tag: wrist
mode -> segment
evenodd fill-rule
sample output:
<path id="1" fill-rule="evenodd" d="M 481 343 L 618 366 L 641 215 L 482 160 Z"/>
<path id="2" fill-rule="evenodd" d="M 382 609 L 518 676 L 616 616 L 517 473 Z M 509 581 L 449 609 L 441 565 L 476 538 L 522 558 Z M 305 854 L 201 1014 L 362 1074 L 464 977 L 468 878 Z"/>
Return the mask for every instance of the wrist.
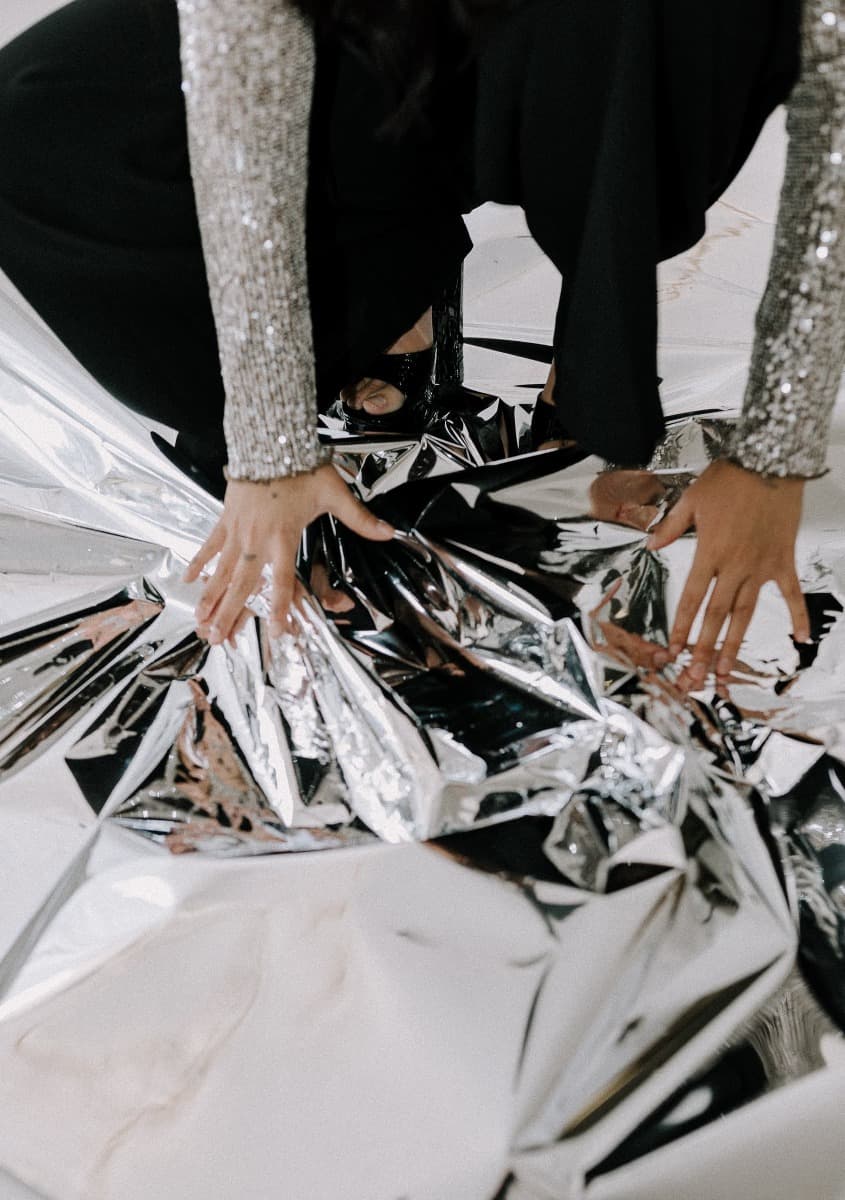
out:
<path id="1" fill-rule="evenodd" d="M 323 460 L 311 466 L 305 466 L 289 471 L 282 472 L 267 476 L 263 475 L 253 475 L 233 473 L 228 467 L 223 467 L 223 476 L 228 484 L 238 484 L 253 485 L 257 487 L 264 487 L 308 477 L 312 477 L 331 466 L 333 459 L 330 449 Z"/>
<path id="2" fill-rule="evenodd" d="M 724 465 L 745 476 L 754 479 L 771 488 L 782 488 L 786 490 L 793 490 L 803 488 L 808 481 L 806 476 L 762 471 L 748 465 L 736 457 L 726 455 L 719 459 L 714 465 Z"/>

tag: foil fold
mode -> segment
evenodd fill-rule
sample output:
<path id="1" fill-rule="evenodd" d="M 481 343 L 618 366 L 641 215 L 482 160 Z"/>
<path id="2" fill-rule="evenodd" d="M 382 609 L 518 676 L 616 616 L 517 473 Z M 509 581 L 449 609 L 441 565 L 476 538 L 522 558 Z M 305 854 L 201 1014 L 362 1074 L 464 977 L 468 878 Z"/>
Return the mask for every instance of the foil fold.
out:
<path id="1" fill-rule="evenodd" d="M 179 582 L 184 562 L 206 535 L 220 508 L 155 452 L 143 429 L 45 342 L 19 354 L 10 313 L 0 344 L 0 566 L 11 601 L 0 625 L 0 804 L 20 787 L 62 788 L 87 813 L 89 832 L 0 959 L 0 1038 L 17 1047 L 43 1004 L 71 1014 L 87 979 L 117 987 L 109 969 L 144 941 L 163 946 L 183 908 L 229 930 L 224 894 L 249 910 L 250 870 L 265 882 L 259 926 L 269 938 L 267 870 L 311 888 L 323 868 L 297 852 L 345 850 L 329 860 L 350 877 L 335 899 L 346 958 L 379 966 L 365 1015 L 381 1014 L 388 1032 L 426 989 L 468 989 L 415 1027 L 428 1035 L 481 1019 L 487 1000 L 462 966 L 477 951 L 488 912 L 503 924 L 485 935 L 507 1022 L 479 1046 L 501 1067 L 498 1038 L 508 1039 L 509 1143 L 499 1197 L 582 1196 L 625 1155 L 644 1157 L 666 1106 L 736 1046 L 780 990 L 798 961 L 818 1000 L 841 1025 L 845 951 L 845 810 L 842 639 L 845 584 L 824 550 L 805 555 L 801 571 L 814 616 L 815 645 L 796 648 L 778 596 L 765 594 L 730 684 L 685 688 L 682 665 L 653 671 L 651 651 L 664 645 L 694 545 L 689 537 L 657 555 L 646 548 L 647 532 L 724 443 L 727 421 L 711 414 L 676 422 L 648 472 L 614 471 L 571 450 L 525 455 L 529 412 L 485 396 L 433 417 L 418 439 L 349 439 L 327 419 L 339 467 L 363 498 L 400 530 L 393 544 L 366 543 L 329 517 L 306 531 L 299 566 L 304 593 L 289 634 L 270 642 L 259 596 L 252 621 L 233 647 L 206 647 L 192 631 L 194 590 Z M 769 1081 L 778 1088 L 820 1066 L 815 1047 L 798 1043 Z M 125 915 L 114 931 L 95 917 L 110 902 Z M 0 1134 L 0 1159 L 16 1170 L 16 1144 Z M 11 1057 L 27 1088 L 38 1073 L 14 1051 Z M 38 446 L 31 435 L 33 412 L 47 433 Z M 191 1013 L 172 1012 L 177 1033 Z"/>

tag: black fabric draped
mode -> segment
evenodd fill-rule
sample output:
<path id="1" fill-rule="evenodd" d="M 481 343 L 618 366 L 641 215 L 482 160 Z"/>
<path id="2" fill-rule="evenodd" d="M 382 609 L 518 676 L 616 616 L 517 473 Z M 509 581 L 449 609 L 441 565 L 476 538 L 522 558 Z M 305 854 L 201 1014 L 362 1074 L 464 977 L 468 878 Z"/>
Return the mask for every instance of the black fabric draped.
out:
<path id="1" fill-rule="evenodd" d="M 740 167 L 770 110 L 786 96 L 797 71 L 799 0 L 531 0 L 498 19 L 469 63 L 458 70 L 449 54 L 425 117 L 399 136 L 383 131 L 394 102 L 360 57 L 321 37 L 313 121 L 309 258 L 318 375 L 324 400 L 413 323 L 453 276 L 468 248 L 460 209 L 487 199 L 523 204 L 536 239 L 564 275 L 555 333 L 559 399 L 566 423 L 586 448 L 618 462 L 644 461 L 663 427 L 656 381 L 656 263 L 698 240 L 706 211 Z M 0 50 L 0 266 L 89 370 L 120 399 L 141 412 L 221 445 L 223 393 L 189 170 L 180 77 L 175 0 L 75 0 Z"/>
<path id="2" fill-rule="evenodd" d="M 75 0 L 0 49 L 0 266 L 81 362 L 115 396 L 139 413 L 206 439 L 213 460 L 222 446 L 223 389 L 189 166 L 175 0 Z M 454 135 L 442 136 L 435 116 L 400 139 L 383 133 L 394 104 L 362 59 L 326 38 L 320 38 L 312 131 L 309 231 L 310 292 L 319 388 L 323 400 L 366 369 L 368 362 L 405 332 L 454 278 L 470 246 L 457 193 Z M 441 104 L 439 85 L 431 105 Z"/>
<path id="3" fill-rule="evenodd" d="M 704 233 L 706 211 L 730 183 L 751 150 L 769 113 L 788 96 L 798 72 L 801 0 L 533 0 L 491 31 L 478 57 L 478 96 L 473 139 L 477 197 L 524 205 L 531 233 L 564 275 L 554 340 L 558 373 L 557 397 L 568 429 L 586 447 L 618 463 L 645 463 L 664 427 L 656 380 L 656 264 L 693 245 Z"/>

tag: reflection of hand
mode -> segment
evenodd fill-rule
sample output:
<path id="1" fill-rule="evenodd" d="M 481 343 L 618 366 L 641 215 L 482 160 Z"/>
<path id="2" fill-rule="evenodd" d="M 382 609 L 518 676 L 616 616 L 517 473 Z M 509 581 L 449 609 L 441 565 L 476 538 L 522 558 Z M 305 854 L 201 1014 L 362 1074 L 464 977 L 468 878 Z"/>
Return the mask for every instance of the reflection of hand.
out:
<path id="1" fill-rule="evenodd" d="M 665 651 L 663 647 L 608 620 L 596 622 L 596 628 L 602 632 L 606 646 L 598 647 L 623 666 L 647 669 L 654 669 L 656 656 Z"/>
<path id="2" fill-rule="evenodd" d="M 324 611 L 337 615 L 348 613 L 355 609 L 355 601 L 345 591 L 332 586 L 326 566 L 321 562 L 315 562 L 311 569 L 308 582 L 311 591 Z"/>
<path id="3" fill-rule="evenodd" d="M 614 470 L 604 472 L 595 479 L 590 488 L 591 515 L 599 520 L 625 525 L 644 531 L 648 529 L 659 513 L 658 505 L 665 496 L 667 490 L 660 478 L 652 472 L 641 470 Z"/>
<path id="4" fill-rule="evenodd" d="M 590 612 L 592 634 L 591 641 L 593 648 L 601 651 L 626 668 L 632 667 L 650 669 L 655 667 L 661 654 L 666 659 L 665 647 L 614 623 L 612 615 L 613 603 L 623 587 L 623 579 L 616 579 L 602 596 L 599 602 Z M 602 615 L 606 609 L 607 615 L 603 620 Z"/>
<path id="5" fill-rule="evenodd" d="M 795 566 L 795 545 L 801 517 L 804 480 L 767 478 L 725 461 L 712 464 L 687 491 L 649 539 L 649 548 L 656 551 L 671 544 L 694 525 L 698 535 L 697 552 L 681 599 L 670 641 L 670 656 L 676 658 L 686 646 L 694 619 L 713 585 L 689 672 L 692 683 L 702 683 L 709 671 L 721 630 L 728 618 L 731 622 L 715 668 L 721 678 L 731 673 L 746 631 L 754 612 L 760 589 L 768 581 L 776 582 L 790 609 L 795 639 L 801 643 L 810 640 L 809 620 Z"/>
<path id="6" fill-rule="evenodd" d="M 220 559 L 214 576 L 208 581 L 196 612 L 199 633 L 216 645 L 235 635 L 241 624 L 245 605 L 250 595 L 260 587 L 264 566 L 270 564 L 273 574 L 270 626 L 271 636 L 279 636 L 295 593 L 295 562 L 303 530 L 317 517 L 330 512 L 356 533 L 371 540 L 388 541 L 395 535 L 392 527 L 376 518 L 355 498 L 332 466 L 324 466 L 312 473 L 265 482 L 235 481 L 228 484 L 222 518 L 189 566 L 185 578 L 188 583 L 197 579 L 205 565 L 219 553 Z"/>

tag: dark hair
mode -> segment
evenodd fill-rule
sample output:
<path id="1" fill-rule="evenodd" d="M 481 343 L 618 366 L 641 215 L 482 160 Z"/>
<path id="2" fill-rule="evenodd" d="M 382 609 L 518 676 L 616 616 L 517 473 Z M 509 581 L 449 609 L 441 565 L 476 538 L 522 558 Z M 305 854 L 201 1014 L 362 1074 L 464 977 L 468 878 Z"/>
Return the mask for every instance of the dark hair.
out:
<path id="1" fill-rule="evenodd" d="M 406 126 L 420 114 L 444 59 L 453 62 L 466 52 L 474 34 L 481 29 L 493 12 L 507 7 L 517 0 L 297 0 L 299 8 L 314 20 L 317 27 L 332 31 L 367 59 L 396 97 L 395 115 L 390 128 L 399 129 Z"/>

